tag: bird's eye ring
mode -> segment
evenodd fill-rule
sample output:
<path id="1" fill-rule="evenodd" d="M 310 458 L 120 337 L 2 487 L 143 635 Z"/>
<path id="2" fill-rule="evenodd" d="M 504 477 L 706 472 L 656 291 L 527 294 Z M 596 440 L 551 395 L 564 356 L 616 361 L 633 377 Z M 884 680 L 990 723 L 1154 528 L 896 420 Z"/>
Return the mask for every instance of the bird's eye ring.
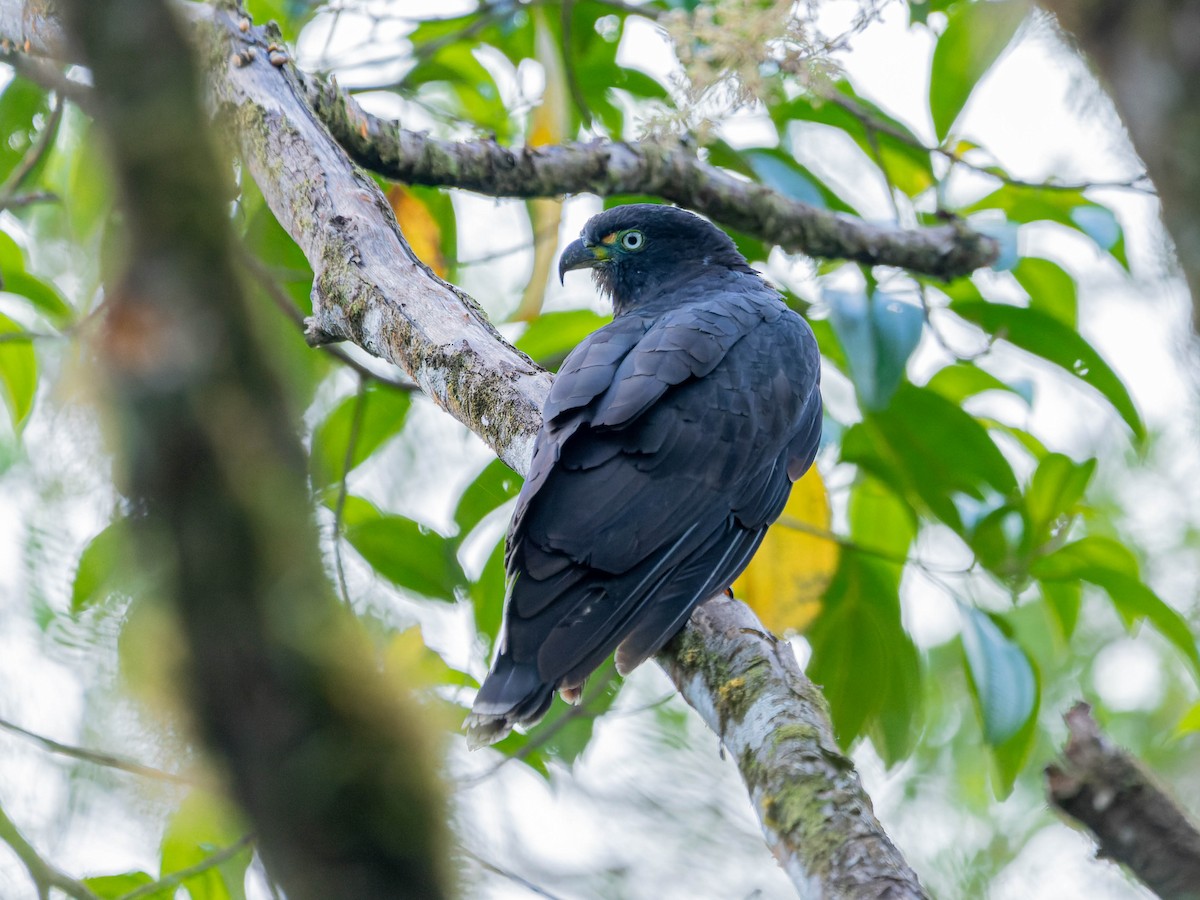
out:
<path id="1" fill-rule="evenodd" d="M 627 250 L 633 251 L 640 250 L 644 245 L 645 239 L 642 233 L 636 230 L 631 230 L 624 233 L 620 239 L 622 247 Z"/>

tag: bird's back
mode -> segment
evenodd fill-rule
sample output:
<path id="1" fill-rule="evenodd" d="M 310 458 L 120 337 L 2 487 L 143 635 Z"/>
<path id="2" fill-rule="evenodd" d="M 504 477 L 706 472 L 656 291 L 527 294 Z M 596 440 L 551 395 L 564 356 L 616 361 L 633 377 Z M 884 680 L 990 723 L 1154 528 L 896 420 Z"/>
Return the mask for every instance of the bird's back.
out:
<path id="1" fill-rule="evenodd" d="M 624 673 L 658 650 L 681 627 L 696 604 L 726 589 L 743 569 L 785 503 L 792 481 L 811 464 L 819 438 L 821 415 L 817 349 L 809 326 L 754 274 L 724 270 L 690 284 L 667 286 L 675 304 L 658 310 L 651 301 L 588 337 L 564 362 L 547 402 L 530 472 L 509 531 L 506 563 L 510 583 L 499 655 L 475 705 L 476 720 L 535 721 L 549 705 L 554 689 L 575 689 L 619 645 L 618 666 Z"/>

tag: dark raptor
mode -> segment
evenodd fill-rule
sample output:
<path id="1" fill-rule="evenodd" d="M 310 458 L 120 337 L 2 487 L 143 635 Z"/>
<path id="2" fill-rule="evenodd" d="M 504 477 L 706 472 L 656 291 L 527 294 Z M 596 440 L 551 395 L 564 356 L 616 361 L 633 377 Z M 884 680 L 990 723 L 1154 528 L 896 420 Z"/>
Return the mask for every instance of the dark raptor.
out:
<path id="1" fill-rule="evenodd" d="M 565 360 L 549 394 L 532 461 L 509 528 L 505 561 L 509 585 L 497 655 L 468 718 L 469 739 L 476 746 L 501 739 L 515 724 L 532 725 L 545 714 L 556 690 L 575 701 L 586 678 L 615 650 L 618 671 L 624 675 L 657 651 L 680 630 L 697 604 L 726 590 L 749 562 L 769 526 L 782 512 L 792 484 L 811 466 L 818 447 L 822 420 L 818 349 L 810 327 L 749 265 L 726 234 L 700 217 L 678 208 L 636 203 L 595 215 L 561 256 L 559 272 L 591 267 L 597 287 L 613 301 L 614 321 L 586 338 Z"/>

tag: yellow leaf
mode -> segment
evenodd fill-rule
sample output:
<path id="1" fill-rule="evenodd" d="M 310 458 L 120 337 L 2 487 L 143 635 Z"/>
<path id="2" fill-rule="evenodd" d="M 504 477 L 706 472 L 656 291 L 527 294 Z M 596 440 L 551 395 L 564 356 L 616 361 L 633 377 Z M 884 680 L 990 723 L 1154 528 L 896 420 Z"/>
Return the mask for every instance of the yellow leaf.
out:
<path id="1" fill-rule="evenodd" d="M 545 12 L 540 7 L 533 10 L 535 27 L 535 54 L 545 73 L 545 86 L 541 102 L 531 111 L 526 143 L 533 147 L 557 143 L 564 139 L 569 120 L 565 74 L 559 48 L 545 20 Z M 562 200 L 545 198 L 530 200 L 528 206 L 534 238 L 534 259 L 533 270 L 513 319 L 527 321 L 537 317 L 541 310 L 547 283 L 552 274 L 557 252 L 557 240 L 562 211 Z"/>
<path id="2" fill-rule="evenodd" d="M 545 20 L 545 14 L 542 8 L 536 6 L 533 10 L 535 29 L 535 58 L 542 68 L 545 76 L 545 84 L 541 103 L 532 109 L 526 142 L 529 146 L 536 147 L 561 142 L 568 127 L 569 114 L 567 100 L 566 78 L 558 44 Z"/>
<path id="3" fill-rule="evenodd" d="M 444 278 L 447 274 L 447 264 L 441 248 L 441 233 L 439 225 L 424 202 L 405 186 L 396 184 L 387 191 L 387 198 L 395 214 L 402 233 L 416 256 L 439 276 Z"/>
<path id="4" fill-rule="evenodd" d="M 788 502 L 780 518 L 769 530 L 761 546 L 750 564 L 733 586 L 734 594 L 751 606 L 770 630 L 781 634 L 787 631 L 803 632 L 820 612 L 822 598 L 837 566 L 839 546 L 829 537 L 830 511 L 827 492 L 815 465 L 794 485 Z"/>

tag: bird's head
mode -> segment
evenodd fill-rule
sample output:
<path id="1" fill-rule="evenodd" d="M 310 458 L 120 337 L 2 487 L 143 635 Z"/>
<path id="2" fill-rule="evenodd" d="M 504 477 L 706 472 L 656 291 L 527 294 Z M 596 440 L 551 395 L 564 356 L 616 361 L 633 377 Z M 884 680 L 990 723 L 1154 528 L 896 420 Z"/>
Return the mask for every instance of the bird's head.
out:
<path id="1" fill-rule="evenodd" d="M 617 314 L 637 309 L 665 295 L 663 290 L 717 268 L 753 274 L 752 270 L 729 237 L 714 225 L 694 214 L 678 208 L 651 204 L 632 204 L 613 208 L 596 215 L 587 222 L 580 237 L 565 248 L 559 262 L 560 280 L 570 270 L 590 268 L 597 286 L 610 297 Z"/>

